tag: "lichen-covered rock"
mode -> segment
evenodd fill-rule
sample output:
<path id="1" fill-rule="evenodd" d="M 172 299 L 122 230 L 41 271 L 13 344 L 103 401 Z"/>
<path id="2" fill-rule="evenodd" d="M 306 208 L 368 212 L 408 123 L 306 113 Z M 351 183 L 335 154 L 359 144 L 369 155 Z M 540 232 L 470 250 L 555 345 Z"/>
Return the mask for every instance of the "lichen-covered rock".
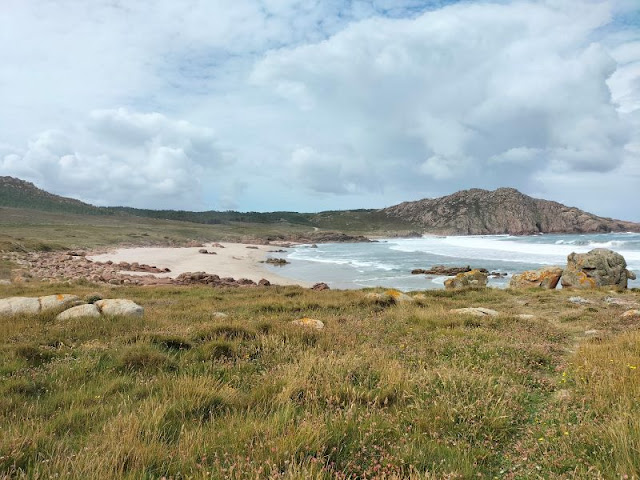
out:
<path id="1" fill-rule="evenodd" d="M 458 289 L 468 287 L 486 287 L 488 278 L 488 274 L 477 269 L 475 269 L 468 272 L 459 273 L 454 277 L 446 280 L 444 284 L 446 289 Z"/>
<path id="2" fill-rule="evenodd" d="M 10 297 L 8 298 L 0 299 L 0 316 L 10 316 L 22 314 L 37 314 L 40 310 L 40 302 L 38 298 L 34 297 Z"/>
<path id="3" fill-rule="evenodd" d="M 65 306 L 71 303 L 80 301 L 80 298 L 78 296 L 69 294 L 59 294 L 55 295 L 51 295 L 39 297 L 41 307 L 41 311 L 54 310 Z"/>
<path id="4" fill-rule="evenodd" d="M 392 304 L 396 301 L 389 295 L 385 293 L 380 293 L 370 292 L 365 295 L 365 300 L 373 303 L 382 304 Z"/>
<path id="5" fill-rule="evenodd" d="M 640 318 L 640 310 L 636 309 L 632 309 L 632 310 L 625 311 L 621 316 L 621 317 L 626 319 L 633 318 Z"/>
<path id="6" fill-rule="evenodd" d="M 324 323 L 319 320 L 306 317 L 290 322 L 294 325 L 321 330 L 324 328 Z"/>
<path id="7" fill-rule="evenodd" d="M 395 303 L 410 303 L 414 302 L 414 299 L 410 296 L 406 294 L 396 290 L 387 290 L 384 294 L 392 298 Z"/>
<path id="8" fill-rule="evenodd" d="M 95 304 L 102 314 L 106 316 L 131 316 L 142 317 L 144 313 L 144 308 L 129 299 L 105 299 L 95 302 Z"/>
<path id="9" fill-rule="evenodd" d="M 470 315 L 480 317 L 494 316 L 498 316 L 500 313 L 494 310 L 482 307 L 470 307 L 466 308 L 453 309 L 449 311 L 450 313 Z"/>
<path id="10" fill-rule="evenodd" d="M 568 256 L 568 262 L 561 279 L 562 288 L 575 288 L 579 289 L 600 287 L 603 286 L 615 286 L 619 288 L 627 288 L 627 283 L 631 273 L 626 268 L 627 264 L 623 256 L 610 250 L 598 248 L 582 254 L 572 253 Z"/>
<path id="11" fill-rule="evenodd" d="M 91 317 L 101 317 L 100 312 L 97 307 L 93 304 L 84 304 L 73 307 L 62 312 L 56 316 L 56 320 L 65 320 L 74 318 Z"/>
<path id="12" fill-rule="evenodd" d="M 534 270 L 522 272 L 522 273 L 513 275 L 510 281 L 509 287 L 516 289 L 536 287 L 547 289 L 555 289 L 563 273 L 563 268 L 556 266 L 550 266 Z"/>

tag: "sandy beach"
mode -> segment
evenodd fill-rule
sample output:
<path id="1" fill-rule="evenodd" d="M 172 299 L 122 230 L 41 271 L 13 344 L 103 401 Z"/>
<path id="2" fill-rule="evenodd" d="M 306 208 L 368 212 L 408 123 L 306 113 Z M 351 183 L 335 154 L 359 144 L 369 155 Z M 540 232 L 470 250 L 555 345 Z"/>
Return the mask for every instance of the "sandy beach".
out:
<path id="1" fill-rule="evenodd" d="M 182 273 L 200 271 L 217 275 L 221 277 L 246 278 L 256 282 L 264 278 L 277 285 L 291 285 L 312 286 L 307 283 L 286 278 L 271 271 L 265 264 L 260 262 L 269 257 L 269 251 L 281 249 L 273 245 L 253 245 L 233 243 L 218 243 L 223 247 L 218 247 L 207 244 L 202 247 L 152 247 L 122 248 L 103 254 L 88 256 L 91 261 L 104 262 L 111 261 L 115 263 L 124 262 L 152 265 L 161 268 L 169 268 L 172 272 L 155 274 L 155 276 L 175 278 Z M 203 254 L 198 251 L 203 248 L 216 254 Z M 272 257 L 279 257 L 279 253 L 273 253 Z"/>

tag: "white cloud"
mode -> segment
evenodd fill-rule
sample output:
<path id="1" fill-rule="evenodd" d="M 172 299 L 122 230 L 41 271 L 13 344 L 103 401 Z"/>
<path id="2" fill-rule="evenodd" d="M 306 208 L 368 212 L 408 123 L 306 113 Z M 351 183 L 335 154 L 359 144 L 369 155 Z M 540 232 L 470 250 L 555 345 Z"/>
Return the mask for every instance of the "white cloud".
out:
<path id="1" fill-rule="evenodd" d="M 504 0 L 474 2 L 394 0 L 304 2 L 300 0 L 143 1 L 125 4 L 104 0 L 81 6 L 71 0 L 8 0 L 0 6 L 0 172 L 49 182 L 41 185 L 91 201 L 189 208 L 308 209 L 378 206 L 464 188 L 510 186 L 554 199 L 559 190 L 575 193 L 566 200 L 580 207 L 584 197 L 577 194 L 581 179 L 590 186 L 598 178 L 640 187 L 629 166 L 640 161 L 640 27 L 625 19 L 638 17 L 635 0 Z M 640 219 L 627 201 L 594 202 L 600 213 Z M 100 171 L 120 182 L 121 189 L 94 188 L 83 190 L 79 186 Z"/>
<path id="2" fill-rule="evenodd" d="M 210 129 L 195 126 L 185 121 L 175 121 L 156 113 L 147 114 L 132 112 L 122 109 L 91 112 L 87 123 L 79 126 L 68 135 L 60 131 L 50 130 L 36 135 L 21 154 L 10 153 L 0 158 L 0 171 L 11 173 L 36 182 L 41 186 L 58 193 L 80 196 L 89 201 L 103 205 L 130 205 L 152 208 L 196 208 L 202 205 L 200 194 L 200 180 L 206 170 L 227 166 L 229 157 L 217 147 L 215 137 Z"/>

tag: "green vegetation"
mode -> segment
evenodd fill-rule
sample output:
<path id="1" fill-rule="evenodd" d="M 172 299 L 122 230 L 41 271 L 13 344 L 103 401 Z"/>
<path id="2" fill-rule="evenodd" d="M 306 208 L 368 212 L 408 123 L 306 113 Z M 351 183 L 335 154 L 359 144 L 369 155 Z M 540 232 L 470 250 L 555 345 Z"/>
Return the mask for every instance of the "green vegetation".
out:
<path id="1" fill-rule="evenodd" d="M 367 303 L 362 291 L 312 291 L 294 287 L 226 290 L 196 287 L 114 288 L 92 285 L 0 285 L 0 297 L 57 293 L 131 298 L 145 307 L 145 318 L 79 319 L 55 322 L 53 315 L 21 316 L 0 323 L 0 478 L 314 478 L 318 479 L 555 478 L 637 478 L 640 473 L 640 337 L 635 320 L 620 320 L 621 307 L 604 303 L 605 290 L 582 294 L 597 302 L 588 308 L 571 304 L 565 291 L 430 291 L 416 303 L 389 306 Z M 496 318 L 478 318 L 448 313 L 453 308 L 481 305 L 504 313 Z M 289 324 L 304 315 L 324 321 L 325 329 L 318 332 Z M 518 313 L 536 313 L 536 319 L 517 319 Z M 639 292 L 626 292 L 626 299 L 640 300 Z M 587 329 L 597 329 L 597 335 L 584 336 Z M 227 318 L 218 318 L 213 312 L 226 312 Z"/>

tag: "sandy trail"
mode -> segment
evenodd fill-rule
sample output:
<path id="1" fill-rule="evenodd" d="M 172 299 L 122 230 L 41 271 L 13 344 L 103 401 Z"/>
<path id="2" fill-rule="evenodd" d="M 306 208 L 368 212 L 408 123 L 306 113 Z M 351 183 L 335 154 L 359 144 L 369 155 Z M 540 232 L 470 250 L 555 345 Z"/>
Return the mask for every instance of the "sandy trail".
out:
<path id="1" fill-rule="evenodd" d="M 231 243 L 220 243 L 224 248 L 214 247 L 206 243 L 204 247 L 151 247 L 122 248 L 103 254 L 88 256 L 89 260 L 103 262 L 112 261 L 116 263 L 123 262 L 145 264 L 170 269 L 171 273 L 153 274 L 159 277 L 167 277 L 176 278 L 180 273 L 201 271 L 222 277 L 245 278 L 258 282 L 262 278 L 269 280 L 272 284 L 311 286 L 305 282 L 293 280 L 277 274 L 268 269 L 264 264 L 259 262 L 267 258 L 270 250 L 276 250 L 281 248 L 271 245 L 254 245 Z M 217 254 L 202 254 L 197 251 L 205 247 L 210 252 Z M 282 257 L 277 253 L 272 253 L 273 257 Z"/>

